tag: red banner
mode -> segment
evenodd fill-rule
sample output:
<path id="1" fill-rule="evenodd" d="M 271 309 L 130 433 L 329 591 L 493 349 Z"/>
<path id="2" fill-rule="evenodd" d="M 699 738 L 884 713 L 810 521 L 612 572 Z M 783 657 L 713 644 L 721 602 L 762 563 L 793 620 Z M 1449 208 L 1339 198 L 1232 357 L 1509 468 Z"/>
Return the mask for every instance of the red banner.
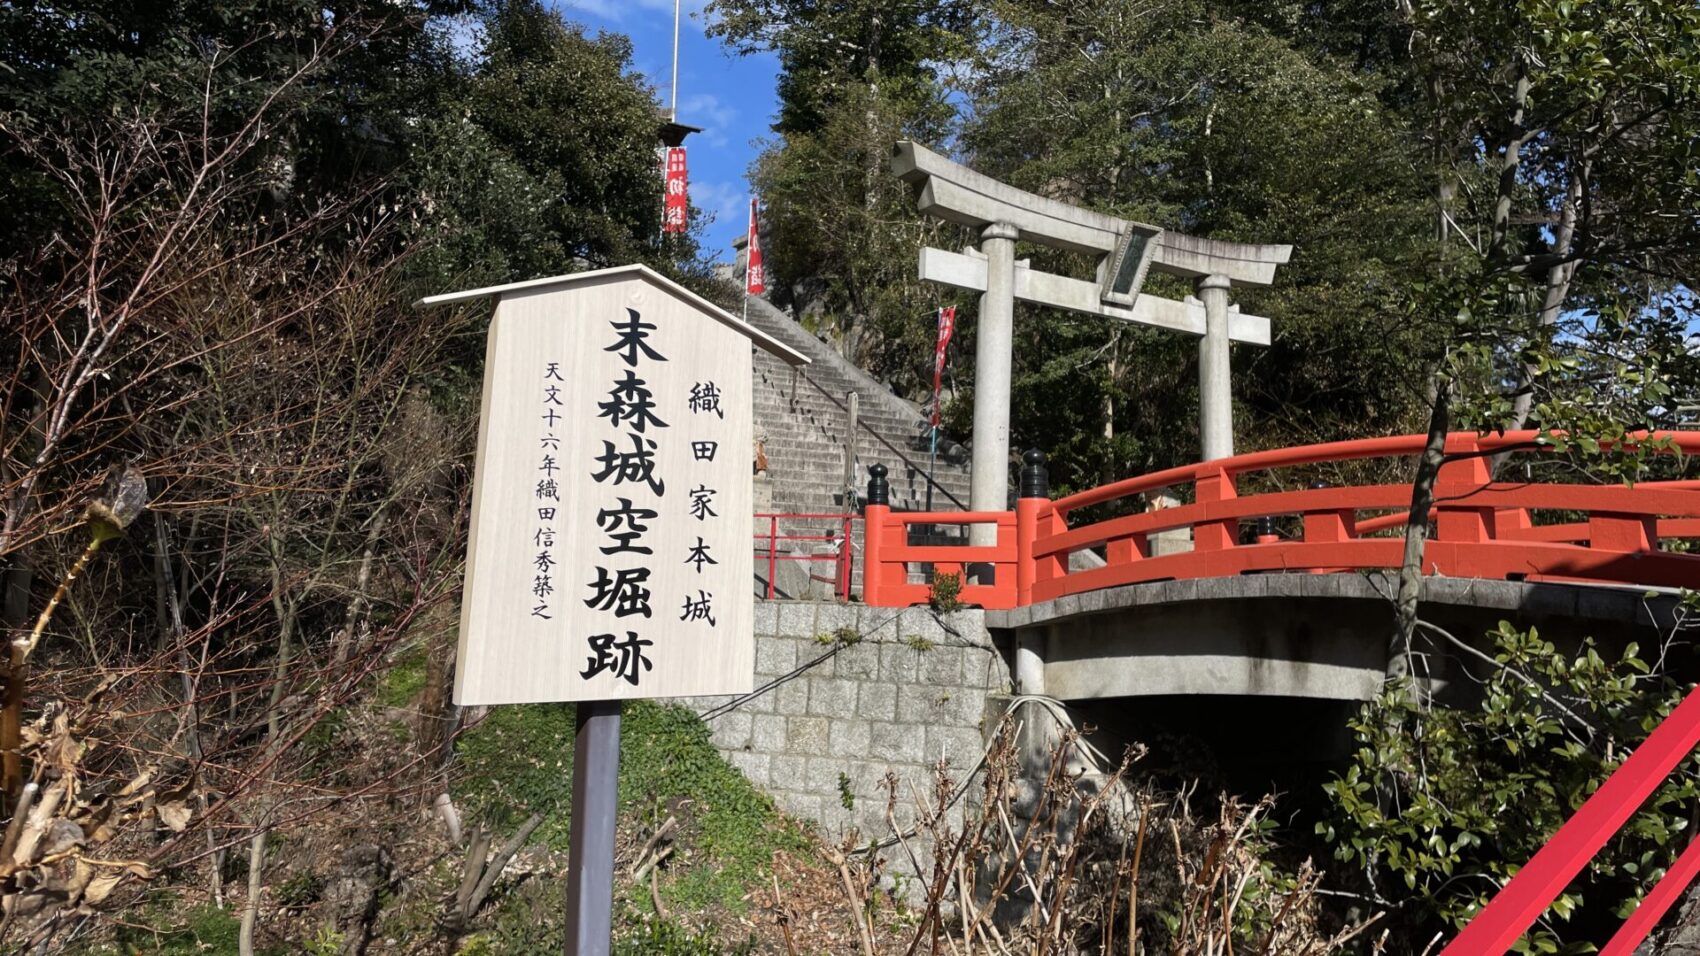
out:
<path id="1" fill-rule="evenodd" d="M 954 331 L 956 310 L 954 306 L 938 309 L 938 335 L 935 355 L 934 396 L 931 420 L 932 427 L 936 428 L 940 421 L 940 394 L 942 387 L 942 376 L 945 365 L 948 345 Z"/>
<path id="2" fill-rule="evenodd" d="M 663 233 L 683 233 L 687 231 L 688 195 L 686 152 L 683 147 L 670 147 L 665 150 L 664 171 L 664 206 Z"/>
<path id="3" fill-rule="evenodd" d="M 747 258 L 746 293 L 758 295 L 765 293 L 765 271 L 760 243 L 757 210 L 757 200 L 751 198 L 747 244 Z"/>

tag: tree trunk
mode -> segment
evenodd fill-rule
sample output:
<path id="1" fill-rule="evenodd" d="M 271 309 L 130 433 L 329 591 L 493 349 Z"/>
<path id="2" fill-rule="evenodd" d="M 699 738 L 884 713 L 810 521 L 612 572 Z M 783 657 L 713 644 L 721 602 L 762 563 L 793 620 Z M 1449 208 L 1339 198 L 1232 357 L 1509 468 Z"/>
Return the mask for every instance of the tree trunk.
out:
<path id="1" fill-rule="evenodd" d="M 260 828 L 251 839 L 250 844 L 247 892 L 240 924 L 239 941 L 239 956 L 254 956 L 254 934 L 256 927 L 259 896 L 262 886 L 262 878 L 267 832 L 262 818 Z"/>
<path id="2" fill-rule="evenodd" d="M 1435 391 L 1425 447 L 1419 458 L 1412 486 L 1412 498 L 1407 521 L 1402 562 L 1399 570 L 1395 628 L 1390 644 L 1385 673 L 1388 681 L 1410 680 L 1406 693 L 1416 695 L 1415 684 L 1412 672 L 1412 646 L 1423 589 L 1423 561 L 1428 525 L 1428 516 L 1434 502 L 1434 486 L 1444 458 L 1444 447 L 1450 425 L 1450 393 L 1452 386 L 1449 374 L 1442 370 L 1435 373 Z"/>
<path id="3" fill-rule="evenodd" d="M 1106 451 L 1100 469 L 1101 484 L 1110 484 L 1117 479 L 1117 462 L 1109 452 L 1116 434 L 1114 419 L 1115 413 L 1115 396 L 1120 385 L 1121 365 L 1119 358 L 1119 347 L 1121 339 L 1121 329 L 1112 332 L 1108 348 L 1107 381 L 1101 408 L 1102 434 L 1106 442 Z"/>
<path id="4" fill-rule="evenodd" d="M 381 512 L 374 516 L 357 573 L 353 597 L 348 607 L 344 625 L 337 638 L 334 651 L 334 664 L 339 668 L 348 660 L 355 640 L 370 604 L 367 593 L 376 546 L 382 534 L 387 516 Z"/>
<path id="5" fill-rule="evenodd" d="M 16 641 L 27 640 L 29 623 L 29 595 L 33 578 L 31 570 L 23 563 L 21 553 L 11 556 L 9 565 L 0 577 L 4 592 L 0 597 L 0 635 L 3 635 L 8 648 Z M 2 699 L 9 700 L 16 682 L 21 697 L 21 680 L 15 681 L 9 666 L 5 672 L 5 688 Z M 21 727 L 0 727 L 0 742 L 21 740 Z M 4 713 L 11 713 L 9 706 L 0 716 L 0 721 L 5 720 Z M 11 793 L 0 793 L 6 800 L 11 798 Z"/>
<path id="6" fill-rule="evenodd" d="M 281 567 L 281 550 L 275 535 L 268 535 L 268 545 L 271 555 L 272 602 L 279 626 L 279 639 L 273 670 L 266 717 L 267 731 L 261 759 L 263 764 L 281 741 L 281 705 L 284 698 L 285 681 L 293 658 L 293 631 L 296 620 L 296 604 L 283 595 L 284 582 Z M 256 920 L 271 809 L 261 795 L 262 809 L 256 821 L 257 831 L 250 842 L 248 889 L 242 917 L 240 940 L 240 956 L 253 956 L 253 933 Z"/>
<path id="7" fill-rule="evenodd" d="M 1495 263 L 1503 262 L 1509 237 L 1511 216 L 1521 158 L 1521 149 L 1531 134 L 1525 127 L 1525 116 L 1531 85 L 1526 64 L 1520 63 L 1513 91 L 1513 111 L 1509 121 L 1503 148 L 1497 195 L 1492 224 L 1492 239 L 1489 251 L 1490 260 Z"/>
<path id="8" fill-rule="evenodd" d="M 1538 328 L 1545 329 L 1555 325 L 1568 298 L 1576 268 L 1576 262 L 1564 262 L 1548 269 L 1542 304 L 1538 317 Z M 1572 172 L 1554 238 L 1553 253 L 1567 256 L 1572 249 L 1585 172 Z M 1511 431 L 1525 428 L 1533 403 L 1533 385 L 1536 369 L 1530 364 L 1524 363 L 1519 370 L 1518 391 L 1514 398 L 1512 414 L 1507 426 Z M 1508 455 L 1502 454 L 1494 457 L 1493 467 L 1495 474 Z"/>
<path id="9" fill-rule="evenodd" d="M 156 611 L 160 633 L 157 644 L 162 657 L 173 646 L 176 650 L 183 699 L 185 732 L 189 759 L 197 766 L 204 757 L 200 734 L 201 715 L 198 707 L 193 665 L 184 642 L 185 634 L 179 578 L 173 573 L 169 541 L 163 516 L 157 510 L 153 515 L 155 530 L 155 561 Z M 210 852 L 210 887 L 215 905 L 220 909 L 224 906 L 222 875 L 225 851 L 219 848 L 215 829 L 208 826 L 205 836 Z M 203 816 L 212 805 L 204 788 L 198 788 L 197 795 Z"/>

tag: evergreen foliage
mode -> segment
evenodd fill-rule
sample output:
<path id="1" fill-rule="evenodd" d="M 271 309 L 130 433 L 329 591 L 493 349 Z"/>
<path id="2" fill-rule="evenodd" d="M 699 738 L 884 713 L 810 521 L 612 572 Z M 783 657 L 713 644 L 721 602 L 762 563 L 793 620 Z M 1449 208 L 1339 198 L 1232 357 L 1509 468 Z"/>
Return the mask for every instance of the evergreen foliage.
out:
<path id="1" fill-rule="evenodd" d="M 1492 636 L 1494 653 L 1476 705 L 1420 707 L 1398 688 L 1366 707 L 1352 725 L 1359 747 L 1345 772 L 1328 786 L 1336 816 L 1316 828 L 1368 895 L 1394 906 L 1409 938 L 1428 938 L 1435 922 L 1452 930 L 1462 927 L 1681 701 L 1687 689 L 1670 678 L 1672 670 L 1693 668 L 1687 647 L 1665 648 L 1651 655 L 1631 644 L 1615 655 L 1605 654 L 1591 642 L 1566 652 L 1538 634 L 1503 622 Z M 1700 791 L 1700 765 L 1692 756 L 1673 773 L 1554 903 L 1549 916 L 1514 949 L 1520 953 L 1583 951 L 1582 942 L 1613 930 L 1665 872 L 1691 838 L 1691 810 Z"/>

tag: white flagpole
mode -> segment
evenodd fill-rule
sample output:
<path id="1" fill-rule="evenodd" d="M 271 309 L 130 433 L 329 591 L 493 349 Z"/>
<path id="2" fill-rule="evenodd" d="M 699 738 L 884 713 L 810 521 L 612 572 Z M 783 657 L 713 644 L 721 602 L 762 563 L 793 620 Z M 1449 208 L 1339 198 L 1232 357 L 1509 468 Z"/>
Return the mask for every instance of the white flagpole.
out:
<path id="1" fill-rule="evenodd" d="M 678 63 L 679 58 L 680 14 L 680 6 L 681 0 L 675 0 L 674 7 L 673 34 L 672 85 L 670 111 L 670 122 L 676 123 L 677 119 Z"/>

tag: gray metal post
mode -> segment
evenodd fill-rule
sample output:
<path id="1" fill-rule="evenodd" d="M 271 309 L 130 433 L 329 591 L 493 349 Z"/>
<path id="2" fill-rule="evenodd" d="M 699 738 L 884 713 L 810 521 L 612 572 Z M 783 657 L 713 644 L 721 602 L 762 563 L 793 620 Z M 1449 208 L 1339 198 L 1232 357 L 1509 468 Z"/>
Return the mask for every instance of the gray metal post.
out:
<path id="1" fill-rule="evenodd" d="M 567 895 L 567 956 L 606 956 L 610 953 L 615 832 L 617 812 L 617 784 L 620 750 L 621 701 L 590 701 L 577 704 Z"/>
<path id="2" fill-rule="evenodd" d="M 845 512 L 853 511 L 855 499 L 858 491 L 856 477 L 856 451 L 857 433 L 859 426 L 859 393 L 852 391 L 847 394 L 847 411 L 846 436 L 844 446 L 843 479 L 842 484 L 845 491 Z"/>
<path id="3" fill-rule="evenodd" d="M 973 443 L 971 467 L 970 511 L 1006 511 L 1008 499 L 1009 445 L 1014 295 L 1014 245 L 1018 234 L 1015 226 L 1002 222 L 989 225 L 982 232 L 981 250 L 987 258 L 987 286 L 979 301 L 974 392 Z M 970 529 L 970 545 L 987 546 L 996 544 L 996 527 L 978 524 Z"/>
<path id="4" fill-rule="evenodd" d="M 1199 346 L 1200 427 L 1203 461 L 1233 456 L 1233 441 L 1230 346 L 1229 279 L 1220 275 L 1209 275 L 1197 281 L 1197 293 L 1205 308 L 1206 330 Z"/>

